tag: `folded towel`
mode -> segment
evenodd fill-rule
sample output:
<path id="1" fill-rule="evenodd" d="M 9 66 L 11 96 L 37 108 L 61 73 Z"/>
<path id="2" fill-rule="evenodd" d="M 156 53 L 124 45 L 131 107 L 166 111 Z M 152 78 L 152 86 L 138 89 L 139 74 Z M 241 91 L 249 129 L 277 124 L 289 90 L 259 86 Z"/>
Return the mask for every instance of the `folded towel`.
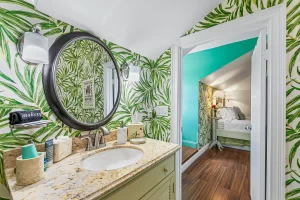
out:
<path id="1" fill-rule="evenodd" d="M 9 121 L 10 125 L 20 124 L 25 123 L 37 121 L 41 120 L 43 118 L 42 114 L 40 110 L 35 110 L 31 111 L 17 111 L 9 113 Z"/>

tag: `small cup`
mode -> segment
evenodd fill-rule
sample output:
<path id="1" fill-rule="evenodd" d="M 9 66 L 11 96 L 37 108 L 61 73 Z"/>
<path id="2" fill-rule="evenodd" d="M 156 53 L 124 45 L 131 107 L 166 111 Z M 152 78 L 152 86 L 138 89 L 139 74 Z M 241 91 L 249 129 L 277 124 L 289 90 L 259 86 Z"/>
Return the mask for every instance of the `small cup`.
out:
<path id="1" fill-rule="evenodd" d="M 34 144 L 27 144 L 29 145 L 22 146 L 22 158 L 23 160 L 35 158 L 39 155 L 38 154 L 36 148 Z"/>

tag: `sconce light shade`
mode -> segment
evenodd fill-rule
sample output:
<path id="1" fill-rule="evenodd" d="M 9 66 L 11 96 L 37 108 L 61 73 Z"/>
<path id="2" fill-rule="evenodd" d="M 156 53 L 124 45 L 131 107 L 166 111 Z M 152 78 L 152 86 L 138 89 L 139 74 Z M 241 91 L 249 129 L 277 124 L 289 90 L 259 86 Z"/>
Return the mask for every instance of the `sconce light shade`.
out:
<path id="1" fill-rule="evenodd" d="M 130 64 L 129 67 L 129 74 L 128 81 L 133 81 L 135 82 L 140 81 L 140 67 L 136 66 L 132 64 Z"/>
<path id="2" fill-rule="evenodd" d="M 128 81 L 136 82 L 140 81 L 140 67 L 135 65 L 131 63 L 130 64 L 126 63 L 122 66 L 121 73 L 123 80 Z"/>
<path id="3" fill-rule="evenodd" d="M 214 90 L 213 97 L 216 98 L 224 98 L 224 96 L 225 96 L 223 91 L 217 90 L 215 92 Z"/>
<path id="4" fill-rule="evenodd" d="M 38 33 L 32 32 L 26 32 L 24 35 L 24 40 L 22 52 L 22 59 L 25 61 L 32 63 L 37 63 L 48 64 L 48 59 L 49 61 L 48 54 L 48 39 L 42 35 Z"/>
<path id="5" fill-rule="evenodd" d="M 34 65 L 39 64 L 47 64 L 49 63 L 48 44 L 48 38 L 47 38 L 39 33 L 40 29 L 41 31 L 41 26 L 38 24 L 33 26 L 32 31 L 33 32 L 25 32 L 24 34 L 19 40 L 17 44 L 17 50 L 22 60 L 28 64 Z"/>

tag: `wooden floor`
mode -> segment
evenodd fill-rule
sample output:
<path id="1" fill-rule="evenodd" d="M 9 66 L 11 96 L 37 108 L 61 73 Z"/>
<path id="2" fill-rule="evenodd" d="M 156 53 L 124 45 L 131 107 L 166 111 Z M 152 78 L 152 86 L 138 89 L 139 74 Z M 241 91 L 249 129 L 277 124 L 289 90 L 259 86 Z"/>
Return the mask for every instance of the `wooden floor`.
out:
<path id="1" fill-rule="evenodd" d="M 196 153 L 197 153 L 198 150 L 197 149 L 188 147 L 182 146 L 182 164 L 183 164 Z"/>
<path id="2" fill-rule="evenodd" d="M 250 152 L 230 148 L 226 148 L 221 152 L 214 148 L 209 150 L 208 150 L 197 159 L 182 175 L 182 200 L 250 200 Z"/>

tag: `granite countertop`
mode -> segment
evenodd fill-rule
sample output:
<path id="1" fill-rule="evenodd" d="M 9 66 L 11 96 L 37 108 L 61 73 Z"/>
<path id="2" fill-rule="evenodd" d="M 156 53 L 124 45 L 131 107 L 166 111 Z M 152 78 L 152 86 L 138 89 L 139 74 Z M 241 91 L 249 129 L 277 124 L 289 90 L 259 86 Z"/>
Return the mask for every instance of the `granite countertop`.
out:
<path id="1" fill-rule="evenodd" d="M 17 186 L 15 174 L 13 173 L 13 169 L 6 169 L 5 172 L 8 184 L 14 200 L 39 200 L 76 199 L 83 199 L 88 200 L 102 197 L 120 186 L 125 182 L 132 179 L 137 175 L 145 171 L 177 151 L 180 147 L 179 145 L 160 141 L 151 139 L 147 139 L 146 144 L 135 145 L 128 143 L 124 145 L 117 145 L 116 141 L 108 142 L 107 147 L 92 151 L 73 154 L 61 161 L 56 163 L 47 170 L 43 179 L 38 182 L 28 186 Z M 100 172 L 87 170 L 80 167 L 80 163 L 84 158 L 107 149 L 119 147 L 130 147 L 142 150 L 144 153 L 144 157 L 136 163 L 120 169 L 101 171 Z"/>

